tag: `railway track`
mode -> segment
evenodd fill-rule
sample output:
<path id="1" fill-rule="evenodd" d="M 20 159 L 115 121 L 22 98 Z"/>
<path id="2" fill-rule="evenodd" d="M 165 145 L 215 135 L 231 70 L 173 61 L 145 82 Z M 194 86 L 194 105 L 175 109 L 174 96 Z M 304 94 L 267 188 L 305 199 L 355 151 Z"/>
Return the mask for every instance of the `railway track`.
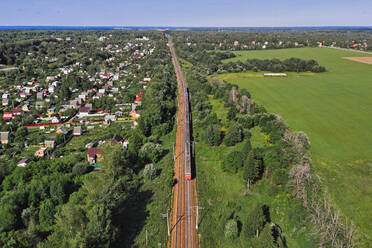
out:
<path id="1" fill-rule="evenodd" d="M 172 42 L 169 36 L 167 36 L 168 42 L 172 57 L 172 61 L 174 65 L 176 73 L 179 93 L 178 98 L 177 130 L 175 152 L 175 176 L 177 179 L 177 183 L 174 189 L 174 199 L 172 217 L 173 225 L 171 239 L 171 247 L 176 248 L 191 248 L 196 247 L 196 244 L 194 224 L 195 220 L 193 214 L 193 185 L 191 179 L 191 148 L 189 99 L 187 87 L 183 74 L 176 57 Z"/>

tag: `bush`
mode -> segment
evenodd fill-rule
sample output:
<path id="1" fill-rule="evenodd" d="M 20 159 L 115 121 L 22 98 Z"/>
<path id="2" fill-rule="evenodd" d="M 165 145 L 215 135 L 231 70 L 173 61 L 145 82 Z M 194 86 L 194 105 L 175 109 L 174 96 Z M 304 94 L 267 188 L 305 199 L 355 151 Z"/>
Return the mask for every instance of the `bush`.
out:
<path id="1" fill-rule="evenodd" d="M 272 176 L 272 180 L 273 184 L 278 185 L 285 185 L 287 183 L 288 179 L 288 174 L 287 170 L 283 169 L 276 169 L 278 170 L 274 170 Z"/>
<path id="2" fill-rule="evenodd" d="M 146 164 L 143 172 L 145 178 L 152 180 L 153 179 L 156 177 L 156 171 L 157 171 L 155 166 L 153 165 L 155 164 L 149 163 L 151 164 Z"/>
<path id="3" fill-rule="evenodd" d="M 235 239 L 238 235 L 238 229 L 237 222 L 233 219 L 229 219 L 231 220 L 228 220 L 225 226 L 225 229 L 224 233 L 225 237 L 231 239 Z"/>
<path id="4" fill-rule="evenodd" d="M 80 176 L 84 174 L 88 171 L 88 168 L 86 164 L 77 164 L 73 166 L 72 170 L 72 174 L 78 176 Z"/>
<path id="5" fill-rule="evenodd" d="M 140 156 L 146 160 L 149 160 L 155 163 L 159 161 L 163 153 L 163 149 L 161 145 L 162 144 L 156 144 L 151 142 L 147 142 L 149 143 L 144 144 L 140 150 Z"/>
<path id="6" fill-rule="evenodd" d="M 243 132 L 242 128 L 239 124 L 235 123 L 234 123 L 228 128 L 224 141 L 225 145 L 229 146 L 233 146 L 237 143 L 242 141 L 243 137 Z"/>
<path id="7" fill-rule="evenodd" d="M 243 154 L 239 151 L 234 151 L 230 153 L 226 156 L 222 163 L 222 169 L 225 171 L 229 171 L 233 173 L 235 173 L 243 166 L 244 158 Z"/>
<path id="8" fill-rule="evenodd" d="M 221 133 L 219 125 L 210 125 L 206 127 L 202 134 L 202 138 L 205 143 L 211 146 L 216 146 L 220 145 L 221 141 Z"/>

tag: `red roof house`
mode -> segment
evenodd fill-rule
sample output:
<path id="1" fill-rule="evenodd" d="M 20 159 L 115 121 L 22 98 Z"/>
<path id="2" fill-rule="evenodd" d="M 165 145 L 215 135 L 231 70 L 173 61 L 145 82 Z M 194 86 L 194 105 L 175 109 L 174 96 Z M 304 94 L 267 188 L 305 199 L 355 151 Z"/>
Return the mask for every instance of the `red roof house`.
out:
<path id="1" fill-rule="evenodd" d="M 12 119 L 13 115 L 13 113 L 11 112 L 4 112 L 3 117 L 3 119 L 7 120 Z"/>

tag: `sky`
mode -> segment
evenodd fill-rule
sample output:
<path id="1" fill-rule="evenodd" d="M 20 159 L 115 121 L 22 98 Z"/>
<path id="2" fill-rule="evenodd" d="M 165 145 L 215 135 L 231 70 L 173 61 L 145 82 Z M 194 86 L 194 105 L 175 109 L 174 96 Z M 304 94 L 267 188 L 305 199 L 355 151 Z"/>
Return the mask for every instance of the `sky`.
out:
<path id="1" fill-rule="evenodd" d="M 74 26 L 192 26 L 198 27 L 202 26 L 237 27 L 270 27 L 293 26 L 372 26 L 372 0 L 253 0 L 141 0 L 0 0 L 0 26 L 29 25 Z"/>

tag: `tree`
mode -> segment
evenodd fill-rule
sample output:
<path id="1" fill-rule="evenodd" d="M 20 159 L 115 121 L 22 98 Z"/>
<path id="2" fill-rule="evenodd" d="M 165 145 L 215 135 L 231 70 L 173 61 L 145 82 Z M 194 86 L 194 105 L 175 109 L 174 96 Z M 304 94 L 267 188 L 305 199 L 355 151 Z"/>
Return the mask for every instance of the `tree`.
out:
<path id="1" fill-rule="evenodd" d="M 221 135 L 220 126 L 218 125 L 210 125 L 206 127 L 202 134 L 202 138 L 206 144 L 210 145 L 211 146 L 216 146 L 220 145 L 221 141 Z"/>
<path id="2" fill-rule="evenodd" d="M 143 172 L 145 178 L 152 180 L 153 179 L 156 177 L 156 166 L 155 168 L 154 164 L 150 163 L 151 164 L 146 164 Z"/>
<path id="3" fill-rule="evenodd" d="M 267 220 L 264 210 L 264 206 L 262 206 L 258 205 L 248 216 L 246 220 L 246 222 L 244 226 L 244 233 L 249 237 L 256 236 L 258 239 L 260 233 L 263 229 Z"/>
<path id="4" fill-rule="evenodd" d="M 243 154 L 239 151 L 233 151 L 226 156 L 222 163 L 222 169 L 225 171 L 229 171 L 233 173 L 235 173 L 241 168 L 243 164 L 244 158 Z"/>
<path id="5" fill-rule="evenodd" d="M 18 128 L 14 135 L 15 135 L 15 141 L 18 142 L 23 142 L 28 134 L 28 129 L 25 127 L 22 127 Z"/>
<path id="6" fill-rule="evenodd" d="M 252 149 L 252 148 L 251 144 L 250 139 L 246 139 L 245 143 L 242 149 L 242 152 L 244 156 L 248 156 L 248 155 Z"/>
<path id="7" fill-rule="evenodd" d="M 140 150 L 140 156 L 146 160 L 149 160 L 153 162 L 154 163 L 158 162 L 161 157 L 163 153 L 163 149 L 161 145 L 162 144 L 151 143 L 153 142 L 149 142 L 145 144 L 144 144 Z"/>
<path id="8" fill-rule="evenodd" d="M 229 110 L 227 115 L 227 119 L 230 121 L 235 120 L 236 118 L 237 110 L 235 106 L 232 106 Z"/>
<path id="9" fill-rule="evenodd" d="M 241 142 L 243 138 L 243 131 L 241 126 L 237 123 L 232 123 L 228 129 L 226 133 L 226 136 L 224 140 L 225 145 L 230 146 L 232 146 L 239 142 Z"/>
<path id="10" fill-rule="evenodd" d="M 237 222 L 233 219 L 229 219 L 231 220 L 228 220 L 225 226 L 224 234 L 226 238 L 231 239 L 235 239 L 238 235 L 238 227 Z"/>
<path id="11" fill-rule="evenodd" d="M 51 200 L 49 199 L 45 199 L 47 200 L 42 201 L 40 205 L 39 218 L 39 220 L 40 230 L 46 232 L 51 231 L 53 227 L 54 219 L 54 215 L 56 211 L 55 206 Z"/>
<path id="12" fill-rule="evenodd" d="M 252 184 L 260 178 L 262 171 L 262 163 L 255 158 L 253 150 L 251 150 L 248 154 L 248 156 L 244 163 L 244 170 L 243 175 L 245 180 L 247 180 L 247 184 L 248 188 L 249 188 L 251 184 Z"/>
<path id="13" fill-rule="evenodd" d="M 255 247 L 262 248 L 276 248 L 279 246 L 275 243 L 275 239 L 274 239 L 271 225 L 268 223 L 267 222 L 259 236 L 259 238 L 254 242 L 255 246 Z"/>

